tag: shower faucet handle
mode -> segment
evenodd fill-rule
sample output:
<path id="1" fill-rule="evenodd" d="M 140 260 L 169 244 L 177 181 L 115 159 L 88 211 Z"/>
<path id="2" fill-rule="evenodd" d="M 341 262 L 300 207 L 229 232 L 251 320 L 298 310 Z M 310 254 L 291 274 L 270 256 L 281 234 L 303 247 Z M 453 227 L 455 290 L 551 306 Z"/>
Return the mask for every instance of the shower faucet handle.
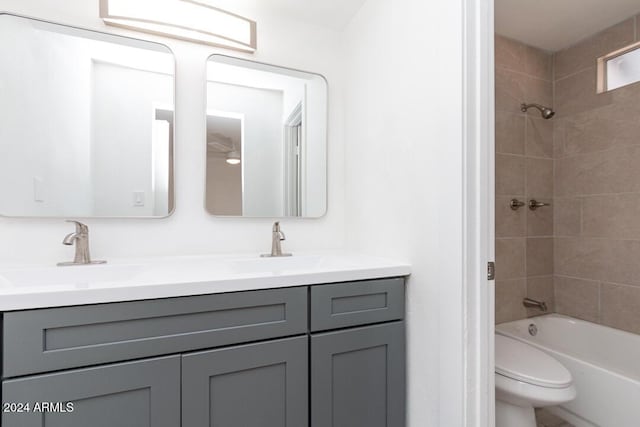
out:
<path id="1" fill-rule="evenodd" d="M 510 200 L 510 208 L 515 211 L 519 209 L 521 207 L 525 206 L 525 202 L 519 200 L 515 198 L 514 198 Z"/>
<path id="2" fill-rule="evenodd" d="M 534 211 L 539 208 L 542 207 L 550 206 L 551 205 L 550 203 L 538 202 L 538 201 L 534 199 L 530 199 L 532 200 L 529 200 L 528 206 L 530 210 Z"/>

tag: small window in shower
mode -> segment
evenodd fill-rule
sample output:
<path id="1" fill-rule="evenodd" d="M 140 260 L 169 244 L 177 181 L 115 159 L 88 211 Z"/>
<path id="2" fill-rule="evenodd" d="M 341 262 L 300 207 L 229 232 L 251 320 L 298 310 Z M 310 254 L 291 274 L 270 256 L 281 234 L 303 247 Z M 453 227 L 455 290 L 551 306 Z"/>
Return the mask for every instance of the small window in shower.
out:
<path id="1" fill-rule="evenodd" d="M 640 82 L 640 43 L 636 43 L 627 47 L 609 54 L 598 59 L 598 93 L 610 91 L 633 83 Z"/>

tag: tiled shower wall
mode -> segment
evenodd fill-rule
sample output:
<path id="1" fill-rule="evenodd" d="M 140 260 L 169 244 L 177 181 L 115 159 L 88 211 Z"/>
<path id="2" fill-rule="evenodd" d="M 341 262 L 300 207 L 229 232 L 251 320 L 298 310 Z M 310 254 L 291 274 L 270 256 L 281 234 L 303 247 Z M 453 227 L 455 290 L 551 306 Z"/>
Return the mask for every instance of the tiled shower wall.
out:
<path id="1" fill-rule="evenodd" d="M 596 95 L 596 58 L 640 40 L 640 16 L 627 20 L 554 55 L 555 108 L 558 113 L 554 119 L 555 161 L 555 276 L 556 312 L 634 332 L 640 334 L 640 84 L 636 83 L 604 94 Z"/>
<path id="2" fill-rule="evenodd" d="M 626 20 L 571 47 L 552 55 L 496 35 L 496 323 L 540 314 L 534 310 L 527 313 L 521 304 L 525 296 L 546 301 L 552 311 L 640 334 L 640 83 L 602 94 L 596 94 L 596 58 L 640 40 L 640 15 Z M 514 212 L 508 207 L 511 197 L 527 202 L 531 198 L 553 202 L 553 207 L 532 212 L 525 208 Z M 519 112 L 519 104 L 525 101 L 555 106 L 556 116 L 545 122 L 534 109 L 525 115 Z"/>
<path id="3" fill-rule="evenodd" d="M 513 197 L 525 202 L 532 198 L 545 202 L 551 202 L 553 195 L 553 123 L 548 120 L 543 120 L 537 110 L 532 110 L 527 114 L 520 112 L 520 103 L 525 102 L 552 105 L 552 56 L 548 53 L 496 35 L 496 265 L 496 323 L 528 317 L 522 301 L 525 296 L 545 300 L 553 311 L 553 208 L 542 208 L 534 212 L 525 207 L 512 211 L 508 204 Z M 528 314 L 538 314 L 533 311 Z"/>

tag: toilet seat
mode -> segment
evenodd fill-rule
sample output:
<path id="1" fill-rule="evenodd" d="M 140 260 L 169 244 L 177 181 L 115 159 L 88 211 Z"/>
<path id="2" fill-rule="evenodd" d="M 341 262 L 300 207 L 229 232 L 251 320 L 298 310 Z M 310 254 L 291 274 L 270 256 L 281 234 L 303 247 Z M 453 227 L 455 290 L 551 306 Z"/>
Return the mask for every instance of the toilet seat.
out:
<path id="1" fill-rule="evenodd" d="M 525 383 L 547 388 L 566 388 L 572 385 L 572 377 L 569 371 L 559 362 L 551 356 L 532 346 L 506 336 L 495 334 L 495 372 L 505 377 Z"/>

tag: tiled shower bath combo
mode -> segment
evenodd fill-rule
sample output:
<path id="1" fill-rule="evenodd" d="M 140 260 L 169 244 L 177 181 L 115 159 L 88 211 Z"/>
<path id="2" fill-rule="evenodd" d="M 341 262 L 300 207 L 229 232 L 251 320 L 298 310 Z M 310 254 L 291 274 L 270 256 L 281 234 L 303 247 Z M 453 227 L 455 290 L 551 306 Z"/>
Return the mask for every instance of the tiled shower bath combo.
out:
<path id="1" fill-rule="evenodd" d="M 496 323 L 513 322 L 504 328 L 516 328 L 520 320 L 546 314 L 538 308 L 527 308 L 522 304 L 524 297 L 545 302 L 549 313 L 556 313 L 613 328 L 592 329 L 593 353 L 584 349 L 576 356 L 571 347 L 578 329 L 570 329 L 557 347 L 539 343 L 526 332 L 528 322 L 524 321 L 521 339 L 544 350 L 564 352 L 628 379 L 632 385 L 631 395 L 640 394 L 640 375 L 609 360 L 598 366 L 597 345 L 607 351 L 623 351 L 619 345 L 635 348 L 640 332 L 640 171 L 640 84 L 632 84 L 609 91 L 599 91 L 598 59 L 640 41 L 640 16 L 633 16 L 572 46 L 556 52 L 548 52 L 496 34 L 496 279 Z M 556 115 L 547 121 L 534 111 L 523 113 L 518 106 L 523 102 L 553 106 Z M 548 427 L 573 425 L 545 410 L 536 410 L 538 425 Z M 628 340 L 607 350 L 603 342 L 595 342 L 600 333 Z M 526 204 L 531 198 L 546 202 L 552 206 L 533 210 L 528 209 Z M 510 207 L 512 199 L 524 202 L 516 211 Z M 589 377 L 586 383 L 606 389 L 604 385 Z M 601 396 L 602 411 L 606 411 L 607 396 Z M 580 383 L 583 379 L 572 370 L 574 381 Z M 578 419 L 576 425 L 592 425 Z M 578 404 L 581 396 L 578 385 Z"/>

